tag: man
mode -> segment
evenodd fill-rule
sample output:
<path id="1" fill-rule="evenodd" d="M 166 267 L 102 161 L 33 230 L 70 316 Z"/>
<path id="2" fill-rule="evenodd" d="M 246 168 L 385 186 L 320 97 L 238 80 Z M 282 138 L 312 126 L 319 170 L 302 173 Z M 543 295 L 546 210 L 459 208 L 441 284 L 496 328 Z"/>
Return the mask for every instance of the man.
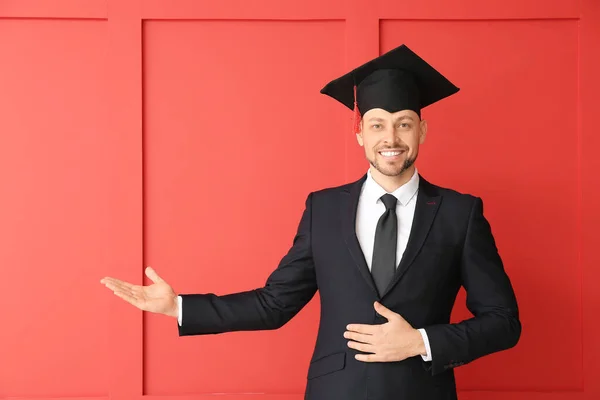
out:
<path id="1" fill-rule="evenodd" d="M 310 193 L 291 248 L 268 278 L 263 288 L 221 296 L 210 294 L 177 295 L 151 268 L 145 271 L 154 284 L 147 287 L 132 285 L 113 278 L 105 278 L 101 281 L 118 296 L 144 310 L 178 317 L 179 335 L 198 335 L 237 331 L 278 329 L 294 317 L 319 290 L 322 310 L 317 340 L 308 372 L 305 398 L 312 400 L 419 400 L 457 399 L 453 368 L 491 353 L 511 348 L 518 342 L 521 330 L 516 299 L 509 279 L 505 272 L 480 198 L 435 186 L 419 175 L 414 164 L 427 132 L 427 122 L 421 119 L 421 109 L 460 90 L 403 44 L 326 85 L 321 91 L 356 111 L 357 142 L 363 147 L 370 167 L 365 176 L 353 183 Z M 466 289 L 468 307 L 475 317 L 458 323 L 450 324 L 451 311 L 461 285 Z"/>

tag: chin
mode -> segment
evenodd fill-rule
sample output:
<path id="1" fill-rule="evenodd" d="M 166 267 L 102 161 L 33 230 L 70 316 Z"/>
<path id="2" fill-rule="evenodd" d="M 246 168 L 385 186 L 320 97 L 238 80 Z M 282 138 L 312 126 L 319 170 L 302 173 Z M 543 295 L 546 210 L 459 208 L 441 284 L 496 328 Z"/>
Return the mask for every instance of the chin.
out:
<path id="1" fill-rule="evenodd" d="M 383 175 L 392 177 L 395 176 L 401 175 L 404 171 L 405 169 L 400 165 L 396 166 L 382 165 L 378 163 L 371 163 L 371 164 L 377 171 Z"/>
<path id="2" fill-rule="evenodd" d="M 401 168 L 396 168 L 392 169 L 379 169 L 379 173 L 380 172 L 384 175 L 391 177 L 398 176 L 400 176 L 405 170 Z"/>
<path id="3" fill-rule="evenodd" d="M 370 162 L 373 167 L 379 172 L 383 175 L 390 177 L 400 176 L 401 175 L 411 168 L 414 163 L 414 159 L 410 161 L 405 159 L 404 161 L 400 160 L 395 163 L 388 163 Z"/>

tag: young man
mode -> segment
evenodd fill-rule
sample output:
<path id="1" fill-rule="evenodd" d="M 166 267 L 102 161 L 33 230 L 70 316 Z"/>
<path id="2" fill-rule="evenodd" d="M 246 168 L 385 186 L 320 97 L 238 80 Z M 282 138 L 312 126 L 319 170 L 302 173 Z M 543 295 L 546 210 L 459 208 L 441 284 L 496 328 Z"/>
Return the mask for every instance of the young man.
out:
<path id="1" fill-rule="evenodd" d="M 105 278 L 101 281 L 118 296 L 143 310 L 177 317 L 180 335 L 200 335 L 235 331 L 277 329 L 294 317 L 319 290 L 322 309 L 317 341 L 309 369 L 305 398 L 311 400 L 417 400 L 457 399 L 453 369 L 483 356 L 516 346 L 521 332 L 516 298 L 500 257 L 480 198 L 436 186 L 426 181 L 416 170 L 415 162 L 427 132 L 427 122 L 421 119 L 422 108 L 460 90 L 404 45 L 359 67 L 325 86 L 321 92 L 354 109 L 357 117 L 357 138 L 370 165 L 366 174 L 356 182 L 310 193 L 292 246 L 262 288 L 228 295 L 200 294 L 176 295 L 171 287 L 151 269 L 145 271 L 154 284 L 147 287 L 136 286 L 113 278 Z M 460 286 L 466 289 L 468 307 L 475 317 L 451 325 L 450 316 Z"/>

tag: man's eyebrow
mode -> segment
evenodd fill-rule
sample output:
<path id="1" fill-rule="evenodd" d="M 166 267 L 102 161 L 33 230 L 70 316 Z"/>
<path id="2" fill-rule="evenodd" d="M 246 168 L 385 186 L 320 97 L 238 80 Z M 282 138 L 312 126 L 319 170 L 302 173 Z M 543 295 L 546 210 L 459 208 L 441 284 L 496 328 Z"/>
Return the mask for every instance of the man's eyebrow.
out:
<path id="1" fill-rule="evenodd" d="M 415 120 L 410 116 L 408 115 L 404 115 L 400 117 L 395 121 L 401 121 L 407 119 L 413 121 Z M 368 119 L 369 122 L 374 121 L 379 122 L 383 122 L 384 120 L 383 118 L 377 117 L 372 117 Z"/>

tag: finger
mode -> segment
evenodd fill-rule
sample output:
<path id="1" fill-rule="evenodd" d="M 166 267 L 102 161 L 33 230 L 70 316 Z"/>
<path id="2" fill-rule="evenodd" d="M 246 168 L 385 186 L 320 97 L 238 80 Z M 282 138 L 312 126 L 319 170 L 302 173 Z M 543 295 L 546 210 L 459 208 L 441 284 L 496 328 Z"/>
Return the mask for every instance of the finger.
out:
<path id="1" fill-rule="evenodd" d="M 374 335 L 370 335 L 358 333 L 356 332 L 347 331 L 344 333 L 344 337 L 348 339 L 351 339 L 355 341 L 363 343 L 374 344 L 373 341 L 375 337 Z"/>
<path id="2" fill-rule="evenodd" d="M 392 319 L 396 318 L 400 315 L 390 310 L 384 306 L 380 303 L 376 301 L 374 304 L 374 307 L 378 314 L 379 314 L 389 320 Z"/>
<path id="3" fill-rule="evenodd" d="M 348 341 L 348 347 L 352 348 L 365 353 L 376 353 L 376 351 L 375 346 L 374 346 L 370 344 L 360 343 L 352 341 Z"/>
<path id="4" fill-rule="evenodd" d="M 110 283 L 116 286 L 126 288 L 132 290 L 134 289 L 136 285 L 135 285 L 115 278 L 107 277 L 103 279 L 100 282 L 106 285 Z"/>
<path id="5" fill-rule="evenodd" d="M 142 305 L 141 301 L 137 298 L 127 293 L 120 291 L 114 291 L 114 294 L 119 297 L 130 303 L 138 308 L 142 309 Z"/>
<path id="6" fill-rule="evenodd" d="M 131 294 L 133 294 L 133 288 L 128 287 L 127 285 L 123 285 L 122 283 L 118 283 L 109 281 L 105 283 L 105 286 L 111 290 L 116 291 L 116 290 L 125 292 Z"/>
<path id="7" fill-rule="evenodd" d="M 154 269 L 148 266 L 145 271 L 146 276 L 151 280 L 154 282 L 152 283 L 164 282 L 164 280 L 158 275 Z"/>
<path id="8" fill-rule="evenodd" d="M 372 335 L 378 332 L 381 326 L 377 325 L 353 324 L 351 324 L 346 327 L 348 331 L 351 331 L 366 334 Z"/>
<path id="9" fill-rule="evenodd" d="M 381 362 L 385 361 L 384 357 L 376 354 L 356 354 L 354 359 L 365 362 Z"/>

